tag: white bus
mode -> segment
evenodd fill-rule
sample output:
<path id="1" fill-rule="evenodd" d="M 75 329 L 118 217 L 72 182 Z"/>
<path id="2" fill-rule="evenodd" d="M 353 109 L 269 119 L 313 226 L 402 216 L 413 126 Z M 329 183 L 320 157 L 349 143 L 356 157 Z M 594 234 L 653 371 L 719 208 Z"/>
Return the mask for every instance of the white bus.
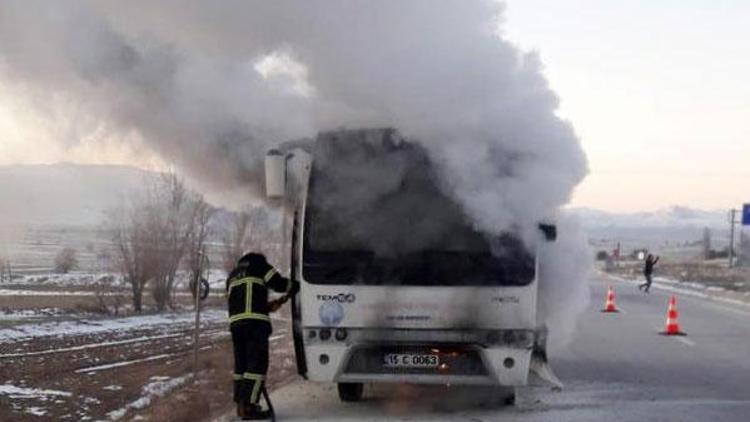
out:
<path id="1" fill-rule="evenodd" d="M 363 396 L 363 383 L 398 382 L 458 385 L 522 386 L 528 383 L 530 368 L 549 381 L 557 382 L 546 363 L 544 331 L 537 326 L 537 259 L 516 238 L 507 235 L 488 241 L 469 226 L 451 228 L 451 237 L 466 241 L 445 243 L 445 249 L 435 248 L 392 256 L 377 254 L 372 251 L 331 248 L 325 241 L 333 230 L 346 231 L 355 229 L 330 223 L 337 218 L 336 210 L 322 205 L 328 197 L 323 180 L 330 176 L 314 162 L 315 145 L 352 141 L 327 134 L 320 135 L 306 147 L 296 146 L 270 151 L 266 157 L 266 188 L 269 199 L 283 201 L 291 255 L 290 275 L 301 282 L 300 293 L 292 302 L 294 338 L 298 372 L 308 380 L 337 383 L 340 398 L 344 401 L 357 401 Z M 393 144 L 391 130 L 364 130 L 369 143 Z M 539 226 L 548 241 L 554 240 L 554 226 Z M 351 137 L 351 132 L 333 132 L 344 138 Z M 501 257 L 491 252 L 500 248 Z M 409 226 L 398 229 L 409 232 Z M 360 221 L 363 226 L 372 222 Z"/>

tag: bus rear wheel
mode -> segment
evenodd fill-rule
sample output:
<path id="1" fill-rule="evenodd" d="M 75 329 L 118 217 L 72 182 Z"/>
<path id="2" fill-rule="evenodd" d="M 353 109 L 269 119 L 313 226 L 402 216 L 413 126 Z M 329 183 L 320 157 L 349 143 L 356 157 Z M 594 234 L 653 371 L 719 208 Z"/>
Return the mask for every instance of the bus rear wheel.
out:
<path id="1" fill-rule="evenodd" d="M 363 383 L 338 383 L 338 392 L 340 400 L 344 402 L 356 402 L 361 400 L 363 396 Z"/>

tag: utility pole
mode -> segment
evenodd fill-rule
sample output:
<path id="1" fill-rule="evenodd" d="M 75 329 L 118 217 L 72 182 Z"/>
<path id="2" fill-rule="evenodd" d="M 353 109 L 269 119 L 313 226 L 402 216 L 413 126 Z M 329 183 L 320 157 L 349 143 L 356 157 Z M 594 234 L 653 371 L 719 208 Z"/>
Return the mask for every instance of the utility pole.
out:
<path id="1" fill-rule="evenodd" d="M 734 252 L 735 224 L 735 220 L 737 209 L 731 209 L 729 218 L 730 226 L 729 252 L 728 263 L 729 268 L 732 268 L 734 263 Z"/>
<path id="2" fill-rule="evenodd" d="M 198 360 L 199 346 L 200 324 L 200 314 L 201 306 L 200 289 L 203 272 L 203 267 L 204 259 L 208 262 L 208 258 L 205 253 L 205 248 L 202 248 L 199 252 L 199 262 L 197 274 L 195 275 L 194 290 L 194 295 L 195 299 L 194 303 L 195 309 L 195 317 L 193 359 L 193 372 L 194 370 L 193 381 L 197 380 L 198 374 Z"/>
<path id="3" fill-rule="evenodd" d="M 703 249 L 704 260 L 709 260 L 711 257 L 711 231 L 709 227 L 704 227 L 702 247 Z"/>

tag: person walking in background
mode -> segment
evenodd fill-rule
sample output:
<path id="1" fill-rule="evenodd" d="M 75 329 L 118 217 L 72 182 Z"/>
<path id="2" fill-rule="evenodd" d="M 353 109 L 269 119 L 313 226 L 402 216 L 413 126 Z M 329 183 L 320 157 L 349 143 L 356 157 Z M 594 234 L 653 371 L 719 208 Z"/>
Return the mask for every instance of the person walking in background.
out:
<path id="1" fill-rule="evenodd" d="M 648 254 L 645 261 L 644 268 L 644 274 L 646 281 L 642 284 L 639 285 L 639 289 L 649 293 L 650 288 L 652 283 L 652 279 L 653 269 L 655 265 L 659 260 L 659 257 L 652 254 Z"/>

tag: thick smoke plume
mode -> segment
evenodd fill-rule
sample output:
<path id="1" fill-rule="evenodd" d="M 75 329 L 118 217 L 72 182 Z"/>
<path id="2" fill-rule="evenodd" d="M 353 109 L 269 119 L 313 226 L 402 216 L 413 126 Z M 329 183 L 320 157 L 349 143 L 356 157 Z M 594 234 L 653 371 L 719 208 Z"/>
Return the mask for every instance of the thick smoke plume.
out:
<path id="1" fill-rule="evenodd" d="M 308 238 L 313 249 L 332 251 L 340 250 L 371 251 L 381 257 L 391 257 L 428 250 L 473 250 L 487 248 L 481 235 L 472 230 L 472 222 L 464 213 L 461 207 L 442 192 L 438 175 L 426 151 L 416 142 L 403 139 L 394 129 L 367 129 L 363 130 L 341 130 L 321 133 L 307 148 L 314 158 L 310 192 L 307 202 L 308 212 L 315 217 L 309 219 Z"/>
<path id="2" fill-rule="evenodd" d="M 496 34 L 503 6 L 491 1 L 441 0 L 299 0 L 199 2 L 195 1 L 66 1 L 4 0 L 0 6 L 0 84 L 10 85 L 39 111 L 66 122 L 76 130 L 66 133 L 65 143 L 91 134 L 131 142 L 153 151 L 189 175 L 208 192 L 238 199 L 259 192 L 259 165 L 267 148 L 285 140 L 315 136 L 318 131 L 341 127 L 395 127 L 406 138 L 418 140 L 436 166 L 439 188 L 456 200 L 477 230 L 492 235 L 516 231 L 532 247 L 537 238 L 536 223 L 553 218 L 586 173 L 586 160 L 570 124 L 555 116 L 558 101 L 543 76 L 537 55 L 524 53 Z M 556 279 L 557 286 L 584 281 Z M 368 180 L 362 179 L 361 190 L 369 190 Z"/>

